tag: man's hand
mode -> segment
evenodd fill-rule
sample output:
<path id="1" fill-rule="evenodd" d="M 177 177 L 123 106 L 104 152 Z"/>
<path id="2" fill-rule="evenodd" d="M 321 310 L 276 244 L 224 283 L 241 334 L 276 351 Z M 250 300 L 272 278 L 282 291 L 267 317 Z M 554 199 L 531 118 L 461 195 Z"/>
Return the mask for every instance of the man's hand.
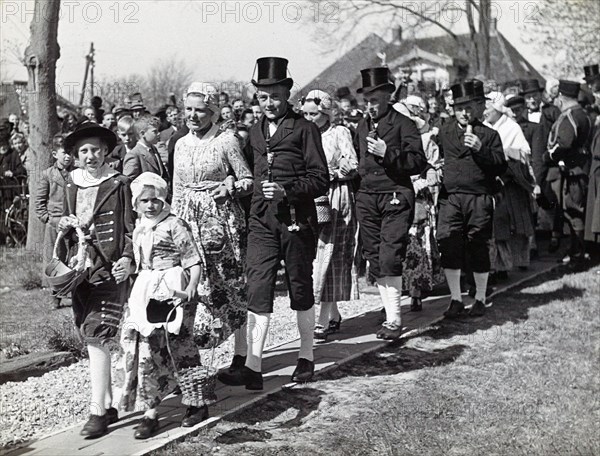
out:
<path id="1" fill-rule="evenodd" d="M 11 170 L 7 170 L 6 172 L 5 170 L 4 176 L 7 177 L 13 177 L 13 172 Z"/>
<path id="2" fill-rule="evenodd" d="M 482 145 L 481 141 L 479 137 L 472 133 L 465 133 L 464 138 L 464 144 L 468 147 L 474 149 L 475 151 L 479 151 L 481 149 Z"/>
<path id="3" fill-rule="evenodd" d="M 387 146 L 384 140 L 380 138 L 375 139 L 370 137 L 367 137 L 368 152 L 379 157 L 384 157 L 387 147 Z"/>
<path id="4" fill-rule="evenodd" d="M 541 187 L 538 185 L 536 185 L 533 190 L 533 196 L 536 197 L 540 196 L 542 192 L 541 191 Z"/>
<path id="5" fill-rule="evenodd" d="M 131 268 L 132 263 L 131 259 L 126 257 L 122 257 L 114 263 L 111 272 L 117 284 L 125 281 L 129 276 L 131 272 L 132 266 Z"/>
<path id="6" fill-rule="evenodd" d="M 218 205 L 224 204 L 227 200 L 229 196 L 229 193 L 227 189 L 226 185 L 221 185 L 216 189 L 210 192 L 212 197 Z"/>
<path id="7" fill-rule="evenodd" d="M 71 227 L 75 227 L 79 225 L 79 221 L 77 217 L 75 215 L 71 214 L 71 215 L 61 217 L 58 223 L 58 231 L 63 231 Z"/>
<path id="8" fill-rule="evenodd" d="M 277 202 L 283 199 L 286 195 L 285 189 L 279 184 L 274 182 L 270 182 L 266 181 L 262 181 L 262 189 L 265 200 L 271 200 Z"/>

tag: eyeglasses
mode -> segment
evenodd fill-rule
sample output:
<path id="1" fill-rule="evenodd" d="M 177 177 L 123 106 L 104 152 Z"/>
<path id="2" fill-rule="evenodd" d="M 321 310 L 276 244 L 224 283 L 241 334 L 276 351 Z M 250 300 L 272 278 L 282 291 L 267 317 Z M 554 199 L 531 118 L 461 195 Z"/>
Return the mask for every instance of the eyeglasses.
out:
<path id="1" fill-rule="evenodd" d="M 318 112 L 304 112 L 304 117 L 316 117 L 320 114 L 322 113 Z"/>

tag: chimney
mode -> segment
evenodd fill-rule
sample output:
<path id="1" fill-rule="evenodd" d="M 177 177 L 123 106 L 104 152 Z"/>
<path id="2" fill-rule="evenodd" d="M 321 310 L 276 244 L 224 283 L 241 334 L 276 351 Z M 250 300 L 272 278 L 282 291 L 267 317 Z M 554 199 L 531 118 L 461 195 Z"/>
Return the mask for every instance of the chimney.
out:
<path id="1" fill-rule="evenodd" d="M 394 31 L 393 44 L 399 45 L 401 43 L 402 39 L 402 33 L 403 31 L 402 26 L 398 26 Z"/>

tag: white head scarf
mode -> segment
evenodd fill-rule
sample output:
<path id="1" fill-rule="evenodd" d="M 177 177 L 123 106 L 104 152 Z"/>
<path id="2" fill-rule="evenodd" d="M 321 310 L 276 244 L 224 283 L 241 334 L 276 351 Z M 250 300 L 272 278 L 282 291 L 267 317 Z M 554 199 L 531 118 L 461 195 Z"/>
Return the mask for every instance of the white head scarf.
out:
<path id="1" fill-rule="evenodd" d="M 193 82 L 185 92 L 183 98 L 184 102 L 187 97 L 192 94 L 201 97 L 204 104 L 207 108 L 211 110 L 213 114 L 211 120 L 214 124 L 219 118 L 220 114 L 220 110 L 216 93 L 216 88 L 211 83 L 197 82 Z"/>
<path id="2" fill-rule="evenodd" d="M 304 103 L 311 102 L 315 103 L 319 111 L 324 113 L 329 114 L 333 106 L 332 98 L 329 94 L 321 90 L 316 89 L 308 92 L 304 100 Z"/>
<path id="3" fill-rule="evenodd" d="M 505 99 L 504 95 L 500 92 L 490 92 L 487 96 L 488 100 L 493 108 L 497 111 L 503 114 L 507 114 L 510 110 L 505 105 Z"/>
<path id="4" fill-rule="evenodd" d="M 170 213 L 171 208 L 166 199 L 168 195 L 168 184 L 158 175 L 151 172 L 144 172 L 131 183 L 132 201 L 132 206 L 140 215 L 136 223 L 136 227 L 133 233 L 134 257 L 139 268 L 141 260 L 140 252 L 145 260 L 149 260 L 152 252 L 154 233 L 153 228 L 166 218 Z M 138 209 L 138 199 L 143 191 L 149 187 L 154 189 L 155 197 L 163 202 L 162 212 L 152 219 L 146 218 Z"/>

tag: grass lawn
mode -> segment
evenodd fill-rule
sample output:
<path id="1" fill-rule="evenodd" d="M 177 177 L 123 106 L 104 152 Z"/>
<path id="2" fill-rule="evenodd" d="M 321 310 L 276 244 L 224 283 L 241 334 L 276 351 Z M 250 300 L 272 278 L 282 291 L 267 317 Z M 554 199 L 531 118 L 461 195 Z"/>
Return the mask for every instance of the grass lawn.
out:
<path id="1" fill-rule="evenodd" d="M 73 321 L 69 298 L 63 302 L 69 307 L 54 310 L 49 289 L 40 288 L 41 282 L 42 264 L 39 255 L 20 248 L 12 248 L 0 247 L 0 348 L 2 352 L 0 359 L 6 359 L 6 353 L 20 354 L 37 350 L 48 350 L 47 342 L 50 338 L 58 336 L 61 340 L 71 341 L 75 336 L 73 329 Z"/>
<path id="2" fill-rule="evenodd" d="M 230 455 L 455 455 L 600 455 L 600 364 L 600 275 L 597 267 L 589 271 L 574 273 L 565 269 L 494 298 L 494 304 L 483 318 L 446 321 L 403 343 L 390 344 L 385 349 L 366 355 L 302 387 L 278 393 L 195 437 L 155 453 L 162 456 L 207 454 Z"/>

